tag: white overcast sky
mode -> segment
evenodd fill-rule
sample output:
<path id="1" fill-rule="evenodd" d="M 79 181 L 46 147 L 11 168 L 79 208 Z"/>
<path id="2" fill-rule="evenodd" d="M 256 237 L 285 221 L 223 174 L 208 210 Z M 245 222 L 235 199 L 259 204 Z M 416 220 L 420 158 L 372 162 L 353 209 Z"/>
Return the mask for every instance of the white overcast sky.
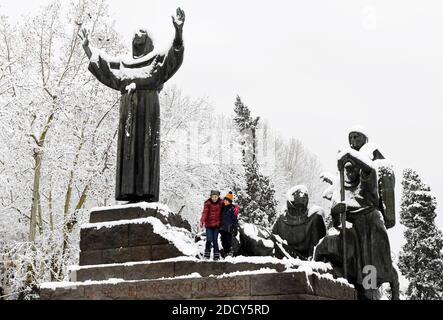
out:
<path id="1" fill-rule="evenodd" d="M 186 51 L 184 65 L 169 83 L 178 85 L 186 94 L 196 97 L 207 96 L 218 111 L 231 114 L 235 97 L 238 93 L 255 114 L 266 119 L 285 136 L 300 138 L 310 150 L 319 156 L 327 171 L 335 171 L 337 149 L 347 143 L 347 128 L 355 124 L 366 126 L 371 140 L 380 145 L 383 151 L 396 164 L 397 184 L 401 183 L 401 171 L 408 166 L 417 170 L 424 181 L 430 185 L 440 204 L 443 200 L 442 139 L 443 99 L 443 2 L 427 0 L 346 0 L 286 1 L 228 0 L 220 1 L 198 0 L 109 0 L 111 15 L 116 19 L 116 28 L 127 39 L 128 47 L 132 31 L 141 27 L 148 27 L 162 47 L 172 40 L 173 34 L 171 15 L 178 5 L 185 10 L 187 18 L 184 30 Z M 1 0 L 0 12 L 19 20 L 19 14 L 34 10 L 47 0 Z M 390 233 L 394 249 L 398 249 L 401 241 L 401 229 L 396 227 Z M 440 213 L 437 222 L 443 229 L 443 218 Z M 397 193 L 397 208 L 400 203 L 400 193 Z"/>

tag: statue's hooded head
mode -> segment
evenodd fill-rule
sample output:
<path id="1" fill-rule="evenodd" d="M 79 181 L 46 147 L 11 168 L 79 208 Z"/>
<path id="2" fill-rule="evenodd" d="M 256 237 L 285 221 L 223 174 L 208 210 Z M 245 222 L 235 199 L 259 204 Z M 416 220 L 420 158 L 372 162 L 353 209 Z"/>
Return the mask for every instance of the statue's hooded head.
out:
<path id="1" fill-rule="evenodd" d="M 135 58 L 139 58 L 144 56 L 148 54 L 153 51 L 154 47 L 152 38 L 150 36 L 146 30 L 140 29 L 139 31 L 135 32 L 132 43 L 133 51 L 133 57 Z"/>
<path id="2" fill-rule="evenodd" d="M 306 210 L 308 206 L 309 201 L 308 190 L 306 186 L 302 185 L 297 185 L 290 189 L 287 193 L 286 198 L 287 196 L 288 207 L 290 206 Z M 289 212 L 292 213 L 291 209 Z"/>
<path id="3" fill-rule="evenodd" d="M 355 126 L 350 129 L 349 130 L 349 136 L 348 134 L 349 143 L 352 149 L 359 151 L 364 144 L 368 143 L 368 135 L 365 129 L 361 126 Z"/>

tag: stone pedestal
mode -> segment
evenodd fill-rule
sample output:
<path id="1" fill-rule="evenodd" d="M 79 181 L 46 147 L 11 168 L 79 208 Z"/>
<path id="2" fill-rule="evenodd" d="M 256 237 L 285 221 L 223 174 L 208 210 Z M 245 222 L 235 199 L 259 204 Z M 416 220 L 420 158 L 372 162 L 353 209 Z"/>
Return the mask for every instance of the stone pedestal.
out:
<path id="1" fill-rule="evenodd" d="M 96 209 L 91 211 L 90 223 L 82 226 L 80 237 L 80 264 L 70 268 L 70 281 L 65 283 L 46 283 L 41 286 L 40 295 L 41 299 L 236 299 L 356 299 L 355 290 L 348 284 L 334 279 L 326 265 L 319 263 L 308 263 L 297 260 L 293 261 L 262 257 L 239 257 L 218 261 L 206 261 L 198 259 L 199 250 L 195 244 L 186 222 L 169 211 L 166 206 L 151 204 L 140 204 L 135 205 Z"/>

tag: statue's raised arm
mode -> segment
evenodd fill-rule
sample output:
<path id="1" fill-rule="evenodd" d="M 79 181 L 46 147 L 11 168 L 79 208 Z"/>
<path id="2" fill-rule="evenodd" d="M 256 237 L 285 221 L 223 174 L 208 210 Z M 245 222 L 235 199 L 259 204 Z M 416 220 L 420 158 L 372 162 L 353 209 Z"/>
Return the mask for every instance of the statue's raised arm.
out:
<path id="1" fill-rule="evenodd" d="M 89 46 L 89 34 L 86 28 L 82 28 L 81 32 L 78 35 L 82 41 L 82 46 L 89 60 L 91 58 L 92 54 L 92 52 Z"/>
<path id="2" fill-rule="evenodd" d="M 176 13 L 176 17 L 172 16 L 172 19 L 175 30 L 176 31 L 173 46 L 176 48 L 181 47 L 183 44 L 182 33 L 185 20 L 185 13 L 181 8 L 177 8 Z"/>

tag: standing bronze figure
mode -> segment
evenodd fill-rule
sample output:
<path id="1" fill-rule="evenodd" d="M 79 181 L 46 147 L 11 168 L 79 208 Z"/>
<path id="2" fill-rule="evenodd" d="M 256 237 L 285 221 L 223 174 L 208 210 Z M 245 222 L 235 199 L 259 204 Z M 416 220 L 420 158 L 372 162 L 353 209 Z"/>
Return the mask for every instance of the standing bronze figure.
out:
<path id="1" fill-rule="evenodd" d="M 350 146 L 353 149 L 361 152 L 369 157 L 377 167 L 378 174 L 379 194 L 379 204 L 378 209 L 383 215 L 386 228 L 390 228 L 394 227 L 396 223 L 395 210 L 395 176 L 394 171 L 391 165 L 380 151 L 377 145 L 369 142 L 369 139 L 365 129 L 359 126 L 354 126 L 349 131 L 348 137 Z"/>
<path id="2" fill-rule="evenodd" d="M 334 197 L 331 211 L 334 227 L 340 230 L 339 234 L 327 236 L 321 240 L 315 250 L 314 261 L 329 261 L 335 268 L 343 270 L 345 261 L 347 268 L 347 274 L 343 274 L 356 288 L 361 299 L 376 299 L 378 295 L 378 289 L 384 282 L 390 282 L 393 299 L 399 299 L 399 292 L 398 275 L 392 263 L 389 239 L 382 214 L 379 210 L 379 197 L 377 175 L 377 171 L 370 158 L 356 150 L 351 150 L 339 155 L 338 166 L 339 170 L 344 172 L 345 177 L 344 184 L 345 201 L 340 201 L 337 196 Z M 365 287 L 365 270 L 369 267 L 374 268 L 374 287 Z M 351 223 L 352 227 L 346 230 L 345 244 L 343 244 L 344 222 L 339 228 L 340 216 L 345 212 L 346 221 Z M 346 256 L 343 256 L 344 246 L 346 246 Z"/>
<path id="3" fill-rule="evenodd" d="M 116 186 L 115 199 L 121 201 L 138 202 L 142 201 L 155 202 L 159 201 L 160 171 L 160 118 L 159 93 L 162 89 L 165 82 L 169 80 L 182 65 L 184 50 L 182 34 L 185 17 L 185 12 L 178 7 L 176 16 L 172 18 L 175 31 L 175 36 L 172 47 L 166 54 L 155 53 L 152 40 L 144 29 L 134 35 L 132 46 L 132 58 L 126 59 L 110 57 L 103 52 L 89 45 L 88 33 L 84 28 L 79 36 L 83 41 L 83 47 L 90 61 L 89 70 L 100 82 L 111 88 L 121 92 L 117 158 Z"/>

